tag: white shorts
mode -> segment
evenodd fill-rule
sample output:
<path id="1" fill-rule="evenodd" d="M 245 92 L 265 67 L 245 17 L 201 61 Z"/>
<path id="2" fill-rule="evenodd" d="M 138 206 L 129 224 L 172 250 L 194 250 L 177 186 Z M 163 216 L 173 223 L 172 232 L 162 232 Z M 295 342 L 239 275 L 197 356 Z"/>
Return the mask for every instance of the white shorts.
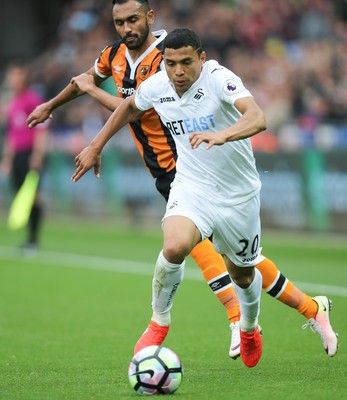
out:
<path id="1" fill-rule="evenodd" d="M 200 232 L 203 240 L 211 237 L 215 248 L 218 253 L 225 255 L 236 265 L 242 267 L 254 266 L 264 258 L 260 255 L 260 241 L 261 233 L 260 210 L 260 195 L 259 193 L 250 199 L 242 203 L 231 206 L 222 206 L 209 202 L 207 197 L 202 197 L 186 187 L 179 184 L 174 184 L 171 189 L 165 213 L 163 220 L 170 216 L 184 216 L 192 220 Z"/>

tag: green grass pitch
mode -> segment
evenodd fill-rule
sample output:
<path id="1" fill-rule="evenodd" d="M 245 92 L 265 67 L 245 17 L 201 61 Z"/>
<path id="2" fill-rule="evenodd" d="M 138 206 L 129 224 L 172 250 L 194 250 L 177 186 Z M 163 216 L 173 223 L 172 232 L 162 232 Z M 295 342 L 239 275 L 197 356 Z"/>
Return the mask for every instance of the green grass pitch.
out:
<path id="1" fill-rule="evenodd" d="M 42 244 L 42 252 L 34 256 L 23 257 L 16 248 L 24 232 L 14 233 L 8 231 L 4 223 L 0 224 L 0 400 L 93 400 L 134 399 L 139 397 L 128 383 L 127 372 L 134 344 L 146 326 L 151 314 L 151 276 L 154 262 L 161 247 L 161 234 L 159 230 L 131 230 L 111 222 L 80 222 L 67 219 L 51 219 L 46 222 Z M 347 285 L 347 242 L 345 236 L 275 234 L 264 232 L 263 237 L 264 254 L 271 258 L 285 274 L 310 295 L 326 294 L 333 299 L 332 323 L 340 335 L 339 353 L 332 359 L 326 356 L 319 338 L 309 330 L 301 331 L 305 319 L 296 312 L 263 293 L 260 321 L 263 331 L 263 356 L 257 367 L 248 370 L 239 360 L 229 360 L 228 351 L 230 337 L 226 313 L 201 277 L 198 268 L 189 259 L 185 279 L 177 294 L 172 312 L 173 323 L 165 345 L 173 349 L 180 357 L 184 366 L 184 379 L 174 398 L 185 400 L 274 399 L 346 399 L 347 387 L 346 327 Z"/>

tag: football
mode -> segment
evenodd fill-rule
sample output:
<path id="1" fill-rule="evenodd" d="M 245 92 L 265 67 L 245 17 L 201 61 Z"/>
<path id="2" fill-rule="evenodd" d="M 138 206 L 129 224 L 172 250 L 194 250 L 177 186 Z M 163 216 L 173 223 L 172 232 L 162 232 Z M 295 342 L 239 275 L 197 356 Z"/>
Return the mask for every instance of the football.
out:
<path id="1" fill-rule="evenodd" d="M 128 373 L 130 383 L 134 390 L 140 394 L 150 395 L 163 394 L 172 394 L 177 390 L 182 380 L 183 372 L 183 368 L 180 360 L 176 353 L 168 348 L 160 346 L 149 346 L 136 353 L 130 363 Z"/>

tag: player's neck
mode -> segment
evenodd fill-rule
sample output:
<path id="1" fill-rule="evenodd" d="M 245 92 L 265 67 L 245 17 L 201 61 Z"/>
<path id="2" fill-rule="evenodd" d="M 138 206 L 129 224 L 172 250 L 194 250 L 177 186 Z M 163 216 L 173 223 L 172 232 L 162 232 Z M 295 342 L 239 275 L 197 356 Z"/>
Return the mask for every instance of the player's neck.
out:
<path id="1" fill-rule="evenodd" d="M 154 35 L 150 34 L 149 35 L 146 41 L 140 48 L 132 50 L 128 49 L 129 54 L 133 62 L 136 62 L 139 57 L 155 42 L 157 38 Z"/>

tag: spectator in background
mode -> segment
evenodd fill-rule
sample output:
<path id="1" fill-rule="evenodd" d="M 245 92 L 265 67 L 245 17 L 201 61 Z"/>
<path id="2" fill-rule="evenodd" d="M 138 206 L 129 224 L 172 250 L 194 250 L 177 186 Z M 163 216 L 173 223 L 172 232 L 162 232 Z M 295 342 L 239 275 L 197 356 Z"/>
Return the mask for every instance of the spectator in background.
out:
<path id="1" fill-rule="evenodd" d="M 3 145 L 3 154 L 0 166 L 3 174 L 9 177 L 14 191 L 17 192 L 20 188 L 29 170 L 36 170 L 41 174 L 43 170 L 45 153 L 47 146 L 47 124 L 42 125 L 29 130 L 26 121 L 27 117 L 33 108 L 42 103 L 43 100 L 39 93 L 30 87 L 28 79 L 29 71 L 23 64 L 16 64 L 9 67 L 6 73 L 4 84 L 7 90 L 8 98 L 5 111 L 3 110 L 5 129 L 5 135 Z M 26 249 L 37 249 L 43 214 L 40 191 L 38 191 L 31 212 L 29 220 L 27 239 L 23 246 Z"/>

